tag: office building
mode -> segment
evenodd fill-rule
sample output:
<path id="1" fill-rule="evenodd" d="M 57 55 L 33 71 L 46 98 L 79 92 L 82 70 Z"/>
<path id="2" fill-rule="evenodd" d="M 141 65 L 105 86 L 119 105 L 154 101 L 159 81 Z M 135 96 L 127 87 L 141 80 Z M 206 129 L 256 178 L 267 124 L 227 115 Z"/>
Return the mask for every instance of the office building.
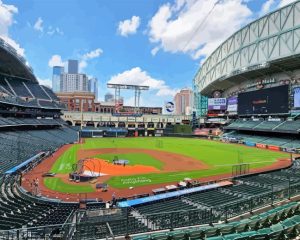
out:
<path id="1" fill-rule="evenodd" d="M 68 111 L 76 111 L 81 112 L 79 111 L 90 112 L 94 112 L 95 110 L 95 96 L 93 93 L 85 92 L 67 92 L 69 93 L 63 92 L 61 92 L 57 94 L 57 95 L 61 102 L 63 102 L 67 107 Z"/>
<path id="2" fill-rule="evenodd" d="M 114 95 L 110 93 L 106 93 L 104 99 L 105 102 L 114 102 Z"/>
<path id="3" fill-rule="evenodd" d="M 88 92 L 88 79 L 86 75 L 84 74 L 74 74 L 65 73 L 61 74 L 61 82 L 60 91 L 63 92 Z"/>
<path id="4" fill-rule="evenodd" d="M 61 74 L 64 73 L 64 67 L 59 66 L 55 66 L 53 67 L 52 84 L 52 90 L 55 92 L 60 92 L 61 78 Z"/>
<path id="5" fill-rule="evenodd" d="M 175 114 L 178 115 L 191 115 L 192 109 L 193 97 L 193 93 L 191 89 L 184 88 L 186 89 L 183 89 L 175 95 L 174 99 L 175 105 Z"/>
<path id="6" fill-rule="evenodd" d="M 91 78 L 90 80 L 89 78 L 88 85 L 88 91 L 92 93 L 94 93 L 96 101 L 98 98 L 98 79 L 96 78 Z"/>
<path id="7" fill-rule="evenodd" d="M 71 74 L 78 74 L 78 60 L 68 60 L 68 73 Z"/>

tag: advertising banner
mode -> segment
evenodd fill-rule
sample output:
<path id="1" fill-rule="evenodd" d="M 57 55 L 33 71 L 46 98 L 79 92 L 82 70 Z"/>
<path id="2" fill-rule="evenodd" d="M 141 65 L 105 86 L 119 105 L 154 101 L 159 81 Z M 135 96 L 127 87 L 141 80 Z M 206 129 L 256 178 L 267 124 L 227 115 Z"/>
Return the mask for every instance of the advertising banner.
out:
<path id="1" fill-rule="evenodd" d="M 110 117 L 106 116 L 102 116 L 102 121 L 110 121 Z"/>
<path id="2" fill-rule="evenodd" d="M 294 88 L 294 108 L 300 108 L 300 87 L 296 88 Z"/>
<path id="3" fill-rule="evenodd" d="M 273 150 L 279 151 L 280 149 L 280 147 L 272 145 L 268 145 L 268 149 Z"/>
<path id="4" fill-rule="evenodd" d="M 127 117 L 119 117 L 119 121 L 125 121 L 123 122 L 127 121 Z"/>
<path id="5" fill-rule="evenodd" d="M 152 122 L 159 122 L 159 118 L 152 118 Z"/>
<path id="6" fill-rule="evenodd" d="M 259 148 L 266 148 L 267 147 L 266 144 L 264 144 L 256 143 L 256 147 Z"/>
<path id="7" fill-rule="evenodd" d="M 143 117 L 136 117 L 136 121 L 139 122 L 143 122 L 144 118 L 143 120 Z"/>
<path id="8" fill-rule="evenodd" d="M 227 104 L 227 111 L 230 112 L 237 112 L 238 104 L 238 98 L 236 97 L 230 97 L 229 99 L 228 97 Z"/>
<path id="9" fill-rule="evenodd" d="M 226 98 L 209 98 L 208 101 L 208 110 L 226 110 Z"/>
<path id="10" fill-rule="evenodd" d="M 173 113 L 175 109 L 175 106 L 173 102 L 171 101 L 167 101 L 169 102 L 165 102 L 165 109 L 167 113 Z"/>
<path id="11" fill-rule="evenodd" d="M 110 121 L 114 122 L 118 122 L 118 117 L 114 117 L 112 116 L 110 120 Z"/>
<path id="12" fill-rule="evenodd" d="M 178 123 L 182 122 L 181 121 L 181 118 L 175 118 L 175 122 Z"/>
<path id="13" fill-rule="evenodd" d="M 282 148 L 282 151 L 292 153 L 296 153 L 296 149 L 292 148 Z"/>
<path id="14" fill-rule="evenodd" d="M 249 141 L 243 143 L 247 146 L 256 146 L 256 144 L 252 142 L 247 142 Z"/>
<path id="15" fill-rule="evenodd" d="M 129 117 L 127 118 L 128 122 L 135 122 L 136 121 L 135 117 Z"/>
<path id="16" fill-rule="evenodd" d="M 119 207 L 123 208 L 124 207 L 129 207 L 145 203 L 161 200 L 173 197 L 177 197 L 183 195 L 204 191 L 211 189 L 217 188 L 223 186 L 227 186 L 232 185 L 232 183 L 228 181 L 223 181 L 225 182 L 221 182 L 202 186 L 190 188 L 185 189 L 176 191 L 159 194 L 141 198 L 122 201 L 117 203 Z M 138 177 L 136 181 L 139 180 Z"/>

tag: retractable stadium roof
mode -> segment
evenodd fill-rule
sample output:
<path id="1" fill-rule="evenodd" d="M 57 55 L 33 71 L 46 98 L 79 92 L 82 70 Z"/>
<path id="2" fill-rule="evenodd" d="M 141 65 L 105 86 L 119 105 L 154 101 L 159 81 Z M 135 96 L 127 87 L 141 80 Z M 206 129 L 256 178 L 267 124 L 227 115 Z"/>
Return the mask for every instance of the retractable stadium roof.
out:
<path id="1" fill-rule="evenodd" d="M 0 39 L 0 73 L 18 77 L 26 79 L 33 82 L 38 82 L 35 76 L 34 75 L 32 68 L 28 65 L 24 57 L 20 56 L 14 48 L 7 43 L 1 38 Z"/>

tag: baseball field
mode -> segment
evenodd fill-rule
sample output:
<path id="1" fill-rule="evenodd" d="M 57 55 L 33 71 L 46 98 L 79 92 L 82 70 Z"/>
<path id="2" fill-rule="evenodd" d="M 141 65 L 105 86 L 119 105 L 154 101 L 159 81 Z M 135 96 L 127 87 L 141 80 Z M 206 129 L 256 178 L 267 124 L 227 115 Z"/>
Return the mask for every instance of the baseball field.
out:
<path id="1" fill-rule="evenodd" d="M 289 154 L 239 145 L 199 139 L 177 138 L 157 138 L 109 138 L 85 139 L 84 143 L 79 144 L 75 144 L 67 148 L 53 163 L 49 172 L 57 173 L 55 177 L 43 178 L 44 185 L 49 189 L 60 192 L 69 193 L 88 193 L 95 192 L 95 183 L 106 183 L 111 187 L 115 189 L 125 189 L 164 183 L 178 182 L 185 178 L 198 179 L 213 176 L 228 174 L 232 172 L 232 165 L 243 163 L 249 164 L 251 170 L 270 166 L 279 160 L 289 158 Z M 68 174 L 74 171 L 74 165 L 80 159 L 88 159 L 84 167 L 87 171 L 101 174 L 95 182 L 80 183 L 68 182 Z M 114 165 L 114 159 L 120 159 L 128 161 L 126 165 Z"/>

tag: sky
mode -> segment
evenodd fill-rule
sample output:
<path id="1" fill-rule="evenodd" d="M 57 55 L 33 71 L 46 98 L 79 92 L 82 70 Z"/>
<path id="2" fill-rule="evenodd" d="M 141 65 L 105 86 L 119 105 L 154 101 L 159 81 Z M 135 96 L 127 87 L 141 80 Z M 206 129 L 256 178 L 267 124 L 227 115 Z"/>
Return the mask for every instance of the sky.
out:
<path id="1" fill-rule="evenodd" d="M 150 90 L 141 94 L 141 105 L 148 106 L 163 106 L 164 102 L 172 100 L 177 91 L 183 88 L 192 88 L 192 80 L 206 58 L 224 41 L 235 32 L 250 22 L 278 8 L 295 1 L 292 0 L 145 0 L 10 0 L 0 0 L 0 37 L 9 43 L 28 61 L 40 83 L 51 87 L 52 67 L 56 65 L 65 66 L 68 59 L 78 59 L 80 64 L 80 72 L 84 73 L 91 77 L 97 77 L 99 84 L 99 100 L 103 101 L 105 93 L 109 91 L 106 87 L 107 82 L 113 83 L 145 85 L 150 86 Z M 126 90 L 120 92 L 125 99 L 125 104 L 133 105 L 134 101 L 134 93 Z"/>

